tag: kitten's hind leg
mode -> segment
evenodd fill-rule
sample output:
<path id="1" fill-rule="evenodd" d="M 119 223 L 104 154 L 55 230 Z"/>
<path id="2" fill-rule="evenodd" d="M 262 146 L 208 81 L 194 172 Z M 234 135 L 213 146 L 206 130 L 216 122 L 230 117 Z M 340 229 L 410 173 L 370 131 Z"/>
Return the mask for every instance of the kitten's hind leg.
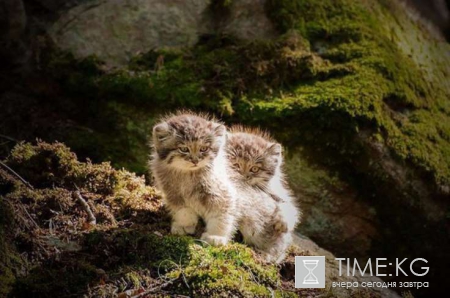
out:
<path id="1" fill-rule="evenodd" d="M 198 221 L 198 215 L 191 208 L 185 207 L 177 210 L 173 213 L 173 220 L 171 228 L 171 233 L 177 235 L 195 234 L 195 232 Z"/>
<path id="2" fill-rule="evenodd" d="M 289 232 L 282 234 L 276 238 L 272 245 L 264 250 L 263 255 L 266 260 L 266 261 L 274 263 L 281 263 L 284 259 L 286 255 L 286 251 L 292 242 L 292 234 Z"/>

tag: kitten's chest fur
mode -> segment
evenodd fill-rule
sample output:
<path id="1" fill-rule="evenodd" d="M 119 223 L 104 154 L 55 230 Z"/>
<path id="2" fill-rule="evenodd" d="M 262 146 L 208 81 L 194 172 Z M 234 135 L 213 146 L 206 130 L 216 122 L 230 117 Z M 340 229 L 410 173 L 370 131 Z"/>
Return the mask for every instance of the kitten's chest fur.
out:
<path id="1" fill-rule="evenodd" d="M 183 172 L 170 170 L 161 170 L 159 176 L 161 177 L 160 182 L 162 187 L 167 194 L 181 196 L 182 198 L 187 197 L 192 197 L 201 190 L 202 192 L 204 187 L 200 186 L 203 185 L 207 174 L 202 171 Z"/>
<path id="2" fill-rule="evenodd" d="M 208 202 L 205 198 L 210 197 L 215 193 L 214 189 L 220 189 L 214 175 L 211 174 L 208 169 L 203 169 L 198 171 L 186 172 L 181 172 L 168 170 L 164 171 L 158 175 L 160 178 L 158 183 L 165 194 L 166 200 L 175 205 L 182 205 L 190 207 L 202 214 L 208 207 Z"/>
<path id="3" fill-rule="evenodd" d="M 198 200 L 201 195 L 206 194 L 208 190 L 205 184 L 209 177 L 204 173 L 200 173 L 195 172 L 191 173 L 186 173 L 183 177 L 178 180 L 178 188 L 179 194 L 183 197 L 186 204 L 189 204 L 190 201 Z"/>

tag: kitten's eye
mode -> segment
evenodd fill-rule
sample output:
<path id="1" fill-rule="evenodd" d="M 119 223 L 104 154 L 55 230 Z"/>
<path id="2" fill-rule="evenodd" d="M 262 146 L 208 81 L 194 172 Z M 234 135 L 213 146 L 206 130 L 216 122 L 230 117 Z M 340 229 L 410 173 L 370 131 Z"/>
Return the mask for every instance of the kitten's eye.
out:
<path id="1" fill-rule="evenodd" d="M 180 152 L 185 153 L 189 152 L 189 148 L 185 146 L 181 146 L 178 148 Z"/>
<path id="2" fill-rule="evenodd" d="M 201 148 L 200 146 L 200 152 L 207 152 L 209 149 L 210 148 L 206 146 L 202 146 Z"/>
<path id="3" fill-rule="evenodd" d="M 249 170 L 253 173 L 257 173 L 260 169 L 259 167 L 255 166 L 254 166 Z"/>

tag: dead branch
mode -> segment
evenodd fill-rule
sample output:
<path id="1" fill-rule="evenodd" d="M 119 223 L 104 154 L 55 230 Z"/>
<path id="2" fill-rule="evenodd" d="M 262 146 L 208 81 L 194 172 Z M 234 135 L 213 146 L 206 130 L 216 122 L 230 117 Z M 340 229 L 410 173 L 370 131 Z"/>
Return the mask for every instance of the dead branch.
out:
<path id="1" fill-rule="evenodd" d="M 0 160 L 0 165 L 3 167 L 20 180 L 23 184 L 29 188 L 29 189 L 34 190 L 33 186 L 27 181 L 23 178 L 16 172 L 11 168 L 1 161 Z M 22 204 L 18 205 L 23 209 L 24 213 L 28 216 L 30 220 L 34 225 L 35 227 L 39 229 L 39 226 L 29 213 L 27 210 L 27 208 Z"/>
<path id="2" fill-rule="evenodd" d="M 32 217 L 29 212 L 28 212 L 26 207 L 22 204 L 18 205 L 21 207 L 24 212 L 28 217 L 30 220 L 34 225 L 38 230 L 40 228 L 38 224 L 36 222 Z"/>
<path id="3" fill-rule="evenodd" d="M 86 212 L 88 215 L 89 224 L 94 225 L 96 225 L 96 219 L 90 207 L 83 197 L 82 197 L 80 192 L 78 191 L 75 192 L 77 199 L 83 207 Z"/>
<path id="4" fill-rule="evenodd" d="M 11 168 L 1 161 L 0 160 L 0 165 L 2 166 L 12 174 L 18 178 L 23 184 L 32 190 L 34 189 L 32 185 L 23 178 L 16 172 Z"/>

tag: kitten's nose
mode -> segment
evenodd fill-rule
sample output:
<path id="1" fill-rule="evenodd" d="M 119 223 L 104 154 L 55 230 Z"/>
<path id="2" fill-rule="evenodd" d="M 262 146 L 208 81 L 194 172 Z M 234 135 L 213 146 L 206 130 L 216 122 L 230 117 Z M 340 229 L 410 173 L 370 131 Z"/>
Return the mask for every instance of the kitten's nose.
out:
<path id="1" fill-rule="evenodd" d="M 192 158 L 191 161 L 194 165 L 197 165 L 199 161 L 198 158 Z"/>

